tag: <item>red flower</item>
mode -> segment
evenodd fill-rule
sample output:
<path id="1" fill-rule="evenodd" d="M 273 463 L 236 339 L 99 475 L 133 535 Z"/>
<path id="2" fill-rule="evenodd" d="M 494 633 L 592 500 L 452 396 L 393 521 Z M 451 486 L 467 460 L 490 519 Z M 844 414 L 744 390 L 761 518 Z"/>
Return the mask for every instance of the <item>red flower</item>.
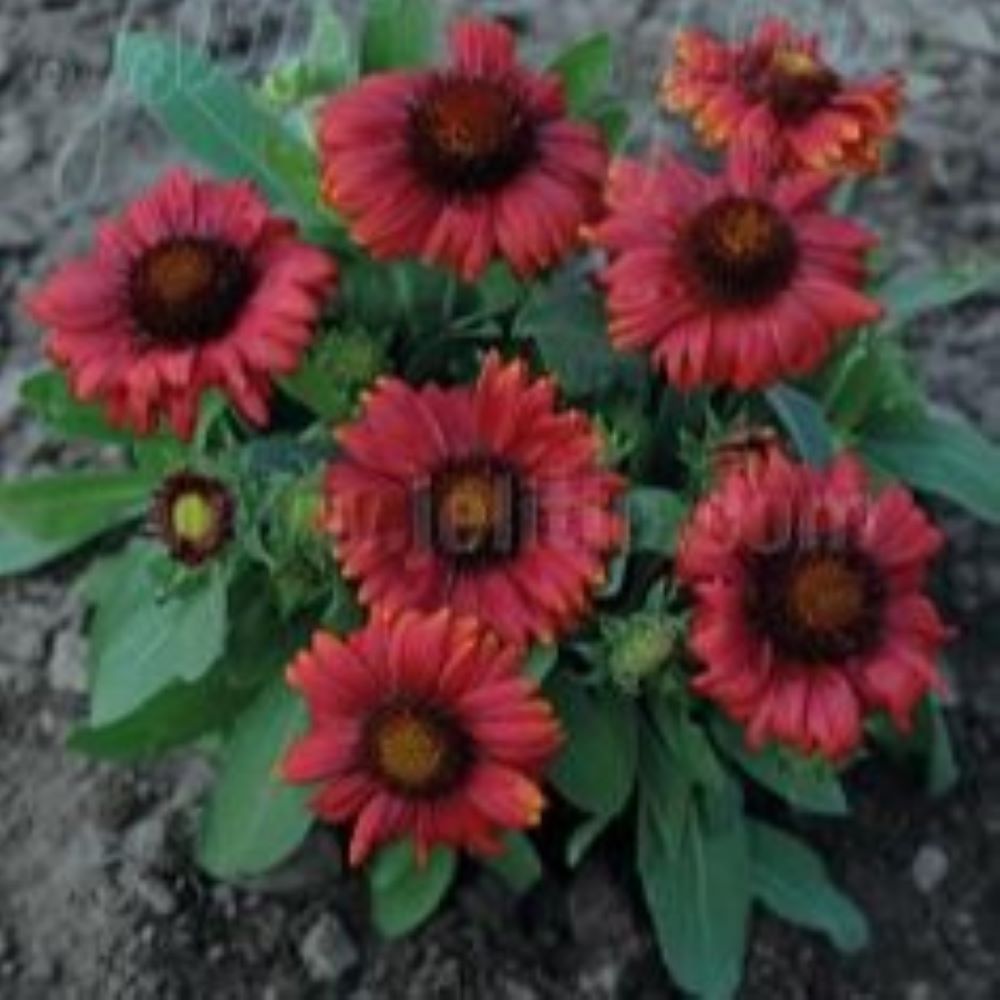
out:
<path id="1" fill-rule="evenodd" d="M 234 533 L 235 503 L 232 493 L 223 481 L 188 470 L 182 470 L 167 477 L 156 492 L 150 514 L 151 526 L 173 559 L 192 567 L 197 567 L 219 555 L 231 541 Z"/>
<path id="2" fill-rule="evenodd" d="M 872 172 L 880 167 L 882 145 L 895 129 L 903 98 L 903 81 L 895 72 L 864 81 L 846 81 L 823 60 L 818 38 L 797 34 L 785 20 L 767 19 L 751 39 L 730 46 L 698 29 L 681 32 L 676 39 L 676 65 L 665 75 L 661 96 L 667 108 L 690 116 L 705 144 L 718 147 L 739 138 L 773 149 L 789 167 L 841 172 Z"/>
<path id="3" fill-rule="evenodd" d="M 806 173 L 775 178 L 765 158 L 741 147 L 730 154 L 724 176 L 708 177 L 672 158 L 649 168 L 624 160 L 613 165 L 607 192 L 609 215 L 591 231 L 591 240 L 608 251 L 612 260 L 601 279 L 606 289 L 612 341 L 621 349 L 651 349 L 653 360 L 671 382 L 685 389 L 707 384 L 726 384 L 742 389 L 762 386 L 786 376 L 805 374 L 821 363 L 841 332 L 879 318 L 880 305 L 863 294 L 866 253 L 877 240 L 856 224 L 827 213 L 824 201 L 834 181 L 824 175 Z"/>
<path id="4" fill-rule="evenodd" d="M 451 64 L 444 69 L 376 74 L 331 99 L 323 113 L 319 134 L 324 170 L 324 192 L 330 203 L 350 221 L 354 238 L 380 259 L 416 256 L 445 266 L 474 281 L 496 255 L 505 258 L 519 275 L 528 276 L 561 260 L 577 243 L 579 227 L 598 210 L 608 154 L 595 126 L 569 121 L 560 82 L 554 75 L 534 72 L 516 63 L 513 33 L 498 23 L 468 19 L 456 22 L 451 33 Z"/>
<path id="5" fill-rule="evenodd" d="M 582 413 L 556 411 L 554 384 L 548 379 L 531 381 L 523 363 L 502 364 L 497 354 L 489 355 L 476 386 L 445 389 L 432 385 L 417 389 L 397 380 L 382 380 L 359 421 L 337 432 L 345 454 L 328 473 L 329 524 L 346 576 L 361 579 L 360 600 L 396 612 L 407 607 L 430 611 L 445 607 L 483 619 L 505 637 L 520 642 L 533 638 L 548 641 L 574 625 L 588 606 L 589 589 L 603 578 L 605 556 L 622 537 L 622 518 L 611 509 L 623 483 L 600 466 L 600 440 Z"/>
<path id="6" fill-rule="evenodd" d="M 775 450 L 765 467 L 731 474 L 717 490 L 699 505 L 682 536 L 677 569 L 680 580 L 692 587 L 697 602 L 689 645 L 705 669 L 694 681 L 695 690 L 719 703 L 732 718 L 746 725 L 749 744 L 756 747 L 771 739 L 835 759 L 852 752 L 862 741 L 862 720 L 867 713 L 885 709 L 900 728 L 908 727 L 913 708 L 929 689 L 941 687 L 934 659 L 948 633 L 924 591 L 928 563 L 943 541 L 905 489 L 896 486 L 871 496 L 860 462 L 842 455 L 828 470 L 818 471 L 791 462 Z"/>
<path id="7" fill-rule="evenodd" d="M 223 391 L 246 418 L 259 425 L 267 422 L 271 376 L 294 371 L 336 277 L 335 263 L 324 253 L 297 240 L 294 224 L 270 215 L 265 203 L 247 182 L 226 183 L 195 179 L 186 170 L 174 170 L 129 206 L 121 218 L 104 222 L 91 255 L 66 264 L 29 298 L 28 308 L 37 321 L 52 329 L 46 348 L 53 361 L 67 369 L 74 393 L 84 401 L 104 401 L 110 421 L 146 435 L 167 419 L 178 436 L 189 439 L 195 425 L 201 395 L 212 386 Z"/>
<path id="8" fill-rule="evenodd" d="M 356 818 L 350 849 L 351 864 L 361 865 L 378 844 L 408 835 L 413 837 L 422 858 L 434 844 L 448 844 L 486 855 L 500 850 L 499 831 L 536 826 L 545 802 L 538 781 L 561 741 L 560 729 L 548 704 L 538 696 L 535 683 L 519 673 L 518 648 L 503 643 L 473 620 L 442 611 L 432 616 L 408 612 L 392 622 L 381 617 L 345 640 L 321 631 L 314 636 L 312 648 L 300 654 L 289 671 L 289 681 L 307 699 L 311 720 L 309 732 L 291 748 L 283 764 L 284 778 L 293 783 L 321 783 L 311 806 L 320 817 L 337 824 Z"/>

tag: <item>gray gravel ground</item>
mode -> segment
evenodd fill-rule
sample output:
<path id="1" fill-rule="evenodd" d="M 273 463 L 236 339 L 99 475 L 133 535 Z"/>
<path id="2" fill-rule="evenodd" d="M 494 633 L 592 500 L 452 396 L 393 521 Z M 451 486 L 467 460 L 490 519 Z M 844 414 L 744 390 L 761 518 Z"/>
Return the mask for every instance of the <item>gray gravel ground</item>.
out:
<path id="1" fill-rule="evenodd" d="M 117 771 L 84 762 L 63 750 L 64 736 L 81 707 L 81 612 L 69 586 L 75 566 L 0 586 L 0 996 L 14 1000 L 143 1000 L 147 998 L 435 998 L 656 998 L 671 996 L 619 874 L 618 853 L 591 862 L 566 890 L 550 885 L 518 907 L 491 880 L 468 881 L 448 911 L 411 942 L 382 947 L 365 932 L 358 885 L 332 874 L 322 834 L 288 868 L 250 887 L 215 886 L 191 867 L 187 845 L 207 776 L 202 765 L 181 759 L 154 767 Z M 855 961 L 838 958 L 816 939 L 761 919 L 748 965 L 747 998 L 904 998 L 908 1000 L 991 1000 L 1000 984 L 1000 676 L 993 653 L 1000 600 L 1000 534 L 944 511 L 953 543 L 940 591 L 968 636 L 957 651 L 955 701 L 950 715 L 967 778 L 945 804 L 927 804 L 904 777 L 870 766 L 854 778 L 855 825 L 807 827 L 828 850 L 838 873 L 870 911 L 877 934 L 873 948 Z M 651 94 L 668 31 L 683 18 L 714 21 L 779 7 L 846 32 L 842 58 L 856 63 L 898 61 L 910 72 L 915 91 L 895 172 L 869 187 L 862 208 L 911 264 L 1000 252 L 1000 8 L 986 0 L 898 0 L 890 4 L 797 2 L 687 5 L 669 0 L 573 0 L 476 4 L 445 4 L 525 15 L 546 44 L 606 26 L 622 38 L 621 88 L 638 100 Z M 88 236 L 88 223 L 147 182 L 172 154 L 154 125 L 107 100 L 109 43 L 125 0 L 0 0 L 0 474 L 5 477 L 102 458 L 83 448 L 53 447 L 17 408 L 17 382 L 38 361 L 39 339 L 15 306 L 22 290 Z M 1000 439 L 1000 303 L 996 295 L 924 323 L 911 336 L 936 397 L 968 414 Z M 272 52 L 288 2 L 148 2 L 133 3 L 136 21 L 203 34 L 231 58 L 258 63 Z M 672 136 L 646 111 L 643 132 Z"/>

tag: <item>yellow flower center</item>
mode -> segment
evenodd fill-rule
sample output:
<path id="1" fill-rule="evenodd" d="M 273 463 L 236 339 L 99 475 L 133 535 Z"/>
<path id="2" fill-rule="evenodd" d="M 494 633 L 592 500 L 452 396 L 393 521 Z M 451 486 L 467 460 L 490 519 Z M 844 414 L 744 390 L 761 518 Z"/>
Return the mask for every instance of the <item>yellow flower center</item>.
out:
<path id="1" fill-rule="evenodd" d="M 205 542 L 218 528 L 216 512 L 211 503 L 200 493 L 192 492 L 181 495 L 175 499 L 171 513 L 171 522 L 174 534 L 180 539 L 186 542 L 196 543 Z"/>
<path id="2" fill-rule="evenodd" d="M 799 257 L 798 243 L 791 225 L 779 211 L 766 202 L 743 196 L 726 196 L 709 205 L 695 216 L 681 239 L 681 251 L 689 264 L 699 290 L 706 294 L 711 303 L 726 306 L 744 306 L 761 304 L 769 301 L 789 285 L 795 273 Z"/>
<path id="3" fill-rule="evenodd" d="M 519 480 L 513 471 L 488 459 L 477 459 L 441 470 L 433 477 L 430 494 L 430 528 L 433 547 L 442 556 L 460 562 L 473 562 L 506 558 L 514 555 L 519 547 L 522 525 L 522 501 Z"/>
<path id="4" fill-rule="evenodd" d="M 456 778 L 462 764 L 462 737 L 456 726 L 449 720 L 433 711 L 416 707 L 398 707 L 387 710 L 373 721 L 369 741 L 376 769 L 382 778 L 400 793 L 416 796 L 440 794 L 448 789 Z"/>
<path id="5" fill-rule="evenodd" d="M 836 556 L 822 555 L 807 560 L 795 571 L 789 590 L 788 599 L 791 613 L 804 628 L 819 632 L 836 632 L 849 629 L 856 624 L 865 609 L 866 582 L 855 569 Z"/>
<path id="6" fill-rule="evenodd" d="M 139 336 L 155 343 L 172 346 L 209 341 L 226 333 L 252 290 L 253 279 L 250 267 L 239 249 L 217 240 L 182 237 L 168 240 L 146 252 L 137 262 L 131 276 L 131 305 Z"/>
<path id="7" fill-rule="evenodd" d="M 536 128 L 522 94 L 509 81 L 452 75 L 438 75 L 414 106 L 411 115 L 411 147 L 416 162 L 430 183 L 449 190 L 472 191 L 492 190 L 502 186 L 523 168 L 535 152 Z"/>
<path id="8" fill-rule="evenodd" d="M 805 51 L 789 48 L 780 48 L 775 51 L 772 62 L 773 69 L 789 77 L 810 78 L 828 72 L 825 66 L 814 57 Z"/>

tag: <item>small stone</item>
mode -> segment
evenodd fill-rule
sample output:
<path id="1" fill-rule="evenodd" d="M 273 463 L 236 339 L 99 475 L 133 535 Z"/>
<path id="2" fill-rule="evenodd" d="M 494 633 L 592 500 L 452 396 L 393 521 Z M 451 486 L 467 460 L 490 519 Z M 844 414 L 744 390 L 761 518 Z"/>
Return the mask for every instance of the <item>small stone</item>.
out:
<path id="1" fill-rule="evenodd" d="M 13 176 L 23 169 L 31 161 L 34 151 L 34 140 L 30 126 L 26 117 L 18 111 L 8 111 L 0 115 L 0 176 Z"/>
<path id="2" fill-rule="evenodd" d="M 332 984 L 338 982 L 344 974 L 356 966 L 360 957 L 356 946 L 340 919 L 335 914 L 325 913 L 320 916 L 303 938 L 299 951 L 301 960 L 313 982 Z"/>
<path id="3" fill-rule="evenodd" d="M 87 689 L 87 678 L 84 662 L 85 643 L 75 628 L 59 632 L 54 641 L 49 664 L 49 682 L 54 691 L 76 694 L 84 694 Z"/>
<path id="4" fill-rule="evenodd" d="M 931 985 L 923 981 L 919 981 L 908 984 L 905 991 L 906 1000 L 932 1000 L 933 994 Z"/>
<path id="5" fill-rule="evenodd" d="M 938 888 L 947 875 L 950 865 L 947 855 L 941 848 L 935 845 L 929 844 L 921 847 L 914 858 L 911 871 L 914 882 L 919 890 L 925 894 L 930 894 Z"/>
<path id="6" fill-rule="evenodd" d="M 159 917 L 168 917 L 175 912 L 177 905 L 175 898 L 167 886 L 158 878 L 141 872 L 130 866 L 125 866 L 120 880 L 124 888 L 130 893 L 152 913 Z"/>
<path id="7" fill-rule="evenodd" d="M 167 821 L 165 816 L 156 813 L 139 820 L 129 829 L 124 838 L 123 845 L 124 852 L 140 870 L 151 870 L 156 868 L 164 854 L 167 835 Z"/>

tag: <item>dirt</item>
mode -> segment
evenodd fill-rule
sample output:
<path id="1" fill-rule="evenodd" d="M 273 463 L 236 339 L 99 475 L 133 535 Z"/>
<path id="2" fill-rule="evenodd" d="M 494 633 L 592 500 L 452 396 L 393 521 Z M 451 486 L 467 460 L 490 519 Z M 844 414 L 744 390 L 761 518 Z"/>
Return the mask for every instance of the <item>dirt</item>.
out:
<path id="1" fill-rule="evenodd" d="M 385 946 L 366 929 L 362 888 L 339 873 L 322 831 L 281 871 L 246 887 L 215 884 L 193 867 L 189 846 L 208 772 L 191 756 L 133 769 L 98 767 L 65 750 L 65 735 L 82 710 L 81 610 L 70 585 L 79 564 L 0 585 L 0 997 L 11 1000 L 143 1000 L 147 998 L 415 998 L 652 1000 L 673 995 L 633 901 L 627 846 L 613 844 L 572 879 L 557 875 L 519 903 L 489 877 L 469 875 L 439 918 L 408 942 Z M 762 917 L 756 921 L 743 996 L 749 1000 L 899 998 L 906 1000 L 990 1000 L 1000 992 L 1000 666 L 994 662 L 1000 610 L 1000 533 L 942 509 L 952 543 L 937 583 L 942 603 L 963 634 L 949 659 L 953 683 L 947 713 L 964 773 L 960 787 L 943 802 L 926 799 L 913 777 L 875 760 L 853 773 L 849 783 L 855 814 L 849 822 L 797 822 L 826 852 L 834 872 L 870 913 L 875 941 L 863 955 L 844 959 L 815 937 Z M 100 459 L 90 449 L 51 446 L 17 407 L 16 382 L 38 362 L 38 336 L 17 310 L 18 295 L 59 257 L 85 242 L 90 222 L 147 182 L 173 153 L 153 125 L 108 96 L 109 43 L 126 7 L 124 0 L 2 0 L 0 21 L 0 469 L 5 477 Z M 845 60 L 900 60 L 917 89 L 894 171 L 868 188 L 861 208 L 911 264 L 1000 252 L 1000 10 L 986 0 L 952 0 L 945 13 L 934 0 L 904 0 L 890 10 L 802 0 L 781 6 L 831 25 L 850 13 Z M 924 322 L 911 336 L 936 398 L 965 412 L 1000 439 L 1000 300 L 995 296 Z M 681 2 L 574 0 L 525 3 L 464 4 L 531 17 L 546 44 L 606 26 L 625 40 L 621 88 L 637 98 L 650 94 L 666 35 L 680 20 Z M 287 4 L 245 1 L 215 3 L 133 2 L 136 22 L 203 36 L 237 63 L 261 65 L 276 52 Z M 668 138 L 676 134 L 646 112 L 642 131 Z"/>

